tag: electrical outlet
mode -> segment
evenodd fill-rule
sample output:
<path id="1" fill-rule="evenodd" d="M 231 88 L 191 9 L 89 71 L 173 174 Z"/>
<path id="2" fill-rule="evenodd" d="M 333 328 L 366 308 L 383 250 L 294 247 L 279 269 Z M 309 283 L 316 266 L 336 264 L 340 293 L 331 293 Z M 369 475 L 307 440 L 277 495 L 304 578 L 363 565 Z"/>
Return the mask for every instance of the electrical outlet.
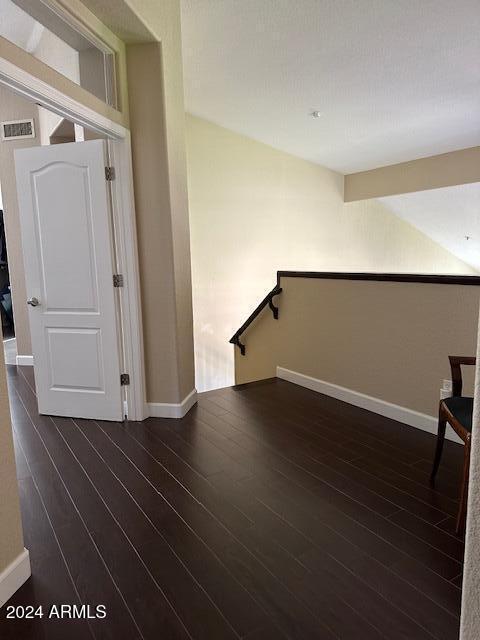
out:
<path id="1" fill-rule="evenodd" d="M 442 390 L 452 393 L 452 381 L 449 379 L 444 379 L 442 382 Z"/>

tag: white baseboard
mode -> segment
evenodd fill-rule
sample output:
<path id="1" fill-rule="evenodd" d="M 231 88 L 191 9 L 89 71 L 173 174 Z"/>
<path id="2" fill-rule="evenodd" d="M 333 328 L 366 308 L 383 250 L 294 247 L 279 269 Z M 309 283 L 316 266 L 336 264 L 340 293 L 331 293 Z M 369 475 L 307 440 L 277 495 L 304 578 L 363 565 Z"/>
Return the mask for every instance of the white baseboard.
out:
<path id="1" fill-rule="evenodd" d="M 31 575 L 31 570 L 28 550 L 24 548 L 24 549 L 15 560 L 10 563 L 0 574 L 0 608 L 6 603 Z"/>
<path id="2" fill-rule="evenodd" d="M 153 417 L 170 418 L 180 418 L 184 417 L 197 401 L 197 390 L 193 389 L 182 402 L 177 404 L 161 403 L 147 403 L 148 411 L 148 415 Z"/>
<path id="3" fill-rule="evenodd" d="M 398 405 L 331 383 L 318 379 L 281 367 L 277 367 L 277 377 L 309 389 L 329 396 L 353 405 L 362 408 L 433 434 L 437 434 L 438 418 Z M 445 437 L 457 443 L 464 443 L 449 426 Z"/>
<path id="4" fill-rule="evenodd" d="M 33 366 L 34 362 L 33 359 L 33 355 L 17 355 L 16 358 L 16 364 L 19 366 Z"/>

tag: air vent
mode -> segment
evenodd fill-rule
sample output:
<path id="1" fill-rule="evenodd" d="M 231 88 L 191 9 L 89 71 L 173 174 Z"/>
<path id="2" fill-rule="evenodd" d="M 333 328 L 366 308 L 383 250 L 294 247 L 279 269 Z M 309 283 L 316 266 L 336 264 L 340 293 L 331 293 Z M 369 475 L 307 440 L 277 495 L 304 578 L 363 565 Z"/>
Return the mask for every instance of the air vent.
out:
<path id="1" fill-rule="evenodd" d="M 1 132 L 3 140 L 10 140 L 22 138 L 35 138 L 34 122 L 32 118 L 27 120 L 6 121 L 1 123 Z"/>

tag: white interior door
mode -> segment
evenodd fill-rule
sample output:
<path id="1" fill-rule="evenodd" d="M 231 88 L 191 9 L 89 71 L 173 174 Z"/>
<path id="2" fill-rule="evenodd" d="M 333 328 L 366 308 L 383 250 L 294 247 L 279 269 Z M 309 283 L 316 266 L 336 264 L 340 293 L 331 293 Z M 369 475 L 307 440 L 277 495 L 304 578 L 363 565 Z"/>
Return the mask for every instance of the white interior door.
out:
<path id="1" fill-rule="evenodd" d="M 105 175 L 106 151 L 103 139 L 16 150 L 15 163 L 27 293 L 36 385 L 40 413 L 76 417 L 121 420 L 123 416 L 122 390 L 120 384 L 120 345 L 115 292 L 113 285 L 114 262 L 109 191 Z"/>

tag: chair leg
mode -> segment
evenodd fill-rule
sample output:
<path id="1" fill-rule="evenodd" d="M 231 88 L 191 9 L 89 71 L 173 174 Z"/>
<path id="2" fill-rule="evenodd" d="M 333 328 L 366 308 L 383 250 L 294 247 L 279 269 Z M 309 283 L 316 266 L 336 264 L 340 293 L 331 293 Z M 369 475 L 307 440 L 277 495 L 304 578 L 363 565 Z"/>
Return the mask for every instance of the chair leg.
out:
<path id="1" fill-rule="evenodd" d="M 436 446 L 434 461 L 432 471 L 430 478 L 431 484 L 434 484 L 435 479 L 439 466 L 443 450 L 447 422 L 443 415 L 442 409 L 440 407 L 439 413 L 438 430 Z"/>
<path id="2" fill-rule="evenodd" d="M 470 461 L 470 439 L 468 439 L 465 444 L 464 451 L 464 461 L 462 475 L 462 480 L 460 497 L 460 501 L 456 524 L 456 531 L 457 535 L 463 532 L 465 524 L 467 508 L 468 492 Z"/>

